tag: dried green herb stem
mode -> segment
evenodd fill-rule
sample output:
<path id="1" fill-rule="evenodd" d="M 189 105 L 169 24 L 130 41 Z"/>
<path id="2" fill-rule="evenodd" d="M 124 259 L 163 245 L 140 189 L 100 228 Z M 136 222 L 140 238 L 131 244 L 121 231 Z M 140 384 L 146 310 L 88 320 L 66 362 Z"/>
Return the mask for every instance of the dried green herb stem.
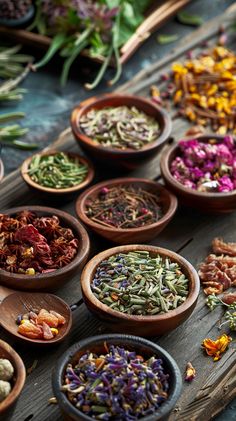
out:
<path id="1" fill-rule="evenodd" d="M 162 210 L 160 206 L 160 201 L 159 197 L 139 187 L 138 188 L 132 185 L 120 185 L 109 188 L 103 187 L 96 198 L 88 200 L 86 204 L 86 216 L 95 222 L 108 227 L 114 227 L 123 229 L 128 228 L 136 228 L 152 224 L 158 221 L 162 215 Z"/>
<path id="2" fill-rule="evenodd" d="M 154 118 L 149 116 L 135 107 L 118 106 L 120 107 L 113 107 L 100 109 L 92 109 L 80 119 L 80 125 L 82 129 L 87 136 L 91 137 L 94 142 L 103 146 L 120 149 L 126 149 L 128 148 L 137 150 L 153 142 L 158 139 L 160 131 L 158 123 Z"/>
<path id="3" fill-rule="evenodd" d="M 62 152 L 58 152 L 57 154 L 49 155 L 40 155 L 38 154 L 33 157 L 30 164 L 28 172 L 33 181 L 43 186 L 58 189 L 68 188 L 82 183 L 85 179 L 88 173 L 88 166 L 80 162 L 78 158 L 71 158 L 66 154 Z"/>
<path id="4" fill-rule="evenodd" d="M 164 258 L 159 255 L 152 256 L 148 251 L 138 251 L 136 252 L 122 253 L 114 255 L 100 263 L 97 269 L 91 285 L 92 290 L 97 299 L 111 308 L 126 314 L 143 315 L 150 315 L 166 313 L 176 308 L 184 302 L 189 292 L 189 281 L 183 273 L 179 265 L 167 258 Z"/>

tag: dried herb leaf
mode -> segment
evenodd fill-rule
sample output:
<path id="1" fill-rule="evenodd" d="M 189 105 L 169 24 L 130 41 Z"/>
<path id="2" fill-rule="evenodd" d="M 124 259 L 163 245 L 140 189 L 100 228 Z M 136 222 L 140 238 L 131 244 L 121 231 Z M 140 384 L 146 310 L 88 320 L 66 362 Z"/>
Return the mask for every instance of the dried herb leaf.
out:
<path id="1" fill-rule="evenodd" d="M 157 42 L 162 45 L 171 43 L 177 40 L 179 37 L 177 34 L 167 35 L 162 34 L 164 35 L 159 35 L 157 38 Z"/>
<path id="2" fill-rule="evenodd" d="M 177 13 L 177 20 L 181 23 L 185 25 L 195 26 L 199 26 L 203 24 L 204 21 L 203 20 L 201 16 L 197 15 L 192 15 L 184 11 Z"/>

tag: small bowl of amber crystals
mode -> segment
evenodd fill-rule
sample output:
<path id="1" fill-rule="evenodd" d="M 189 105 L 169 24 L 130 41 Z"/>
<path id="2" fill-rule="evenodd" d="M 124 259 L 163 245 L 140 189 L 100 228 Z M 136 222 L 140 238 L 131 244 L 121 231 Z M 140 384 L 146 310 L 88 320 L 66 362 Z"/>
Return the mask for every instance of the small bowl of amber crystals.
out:
<path id="1" fill-rule="evenodd" d="M 72 277 L 83 265 L 86 261 L 88 256 L 90 245 L 88 234 L 81 224 L 72 216 L 65 212 L 52 208 L 40 206 L 29 206 L 28 208 L 24 207 L 18 207 L 7 210 L 0 215 L 0 241 L 1 245 L 0 252 L 0 283 L 7 287 L 19 290 L 53 290 L 58 288 Z"/>

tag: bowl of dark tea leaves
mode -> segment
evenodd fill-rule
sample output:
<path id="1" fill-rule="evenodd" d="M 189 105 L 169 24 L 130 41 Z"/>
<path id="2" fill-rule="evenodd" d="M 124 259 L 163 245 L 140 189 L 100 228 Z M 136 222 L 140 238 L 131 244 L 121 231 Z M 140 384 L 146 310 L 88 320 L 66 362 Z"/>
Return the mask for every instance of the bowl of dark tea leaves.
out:
<path id="1" fill-rule="evenodd" d="M 73 111 L 71 117 L 71 125 L 74 136 L 81 147 L 93 158 L 119 168 L 125 168 L 130 169 L 135 168 L 154 157 L 160 151 L 164 144 L 168 140 L 171 130 L 171 120 L 167 113 L 154 103 L 147 99 L 131 95 L 113 94 L 106 94 L 99 97 L 90 98 L 80 104 Z"/>
<path id="2" fill-rule="evenodd" d="M 90 260 L 85 267 L 81 276 L 81 286 L 84 301 L 90 311 L 112 330 L 145 336 L 153 336 L 166 333 L 174 329 L 185 321 L 191 314 L 197 302 L 200 286 L 198 274 L 192 265 L 180 255 L 172 251 L 158 247 L 141 244 L 137 245 L 128 245 L 115 247 L 101 252 Z"/>
<path id="3" fill-rule="evenodd" d="M 119 179 L 106 180 L 91 187 L 81 194 L 76 201 L 76 212 L 81 221 L 95 232 L 105 238 L 118 244 L 123 244 L 149 241 L 157 236 L 163 230 L 173 217 L 177 208 L 177 201 L 176 197 L 161 185 L 153 181 L 140 178 L 117 178 Z"/>

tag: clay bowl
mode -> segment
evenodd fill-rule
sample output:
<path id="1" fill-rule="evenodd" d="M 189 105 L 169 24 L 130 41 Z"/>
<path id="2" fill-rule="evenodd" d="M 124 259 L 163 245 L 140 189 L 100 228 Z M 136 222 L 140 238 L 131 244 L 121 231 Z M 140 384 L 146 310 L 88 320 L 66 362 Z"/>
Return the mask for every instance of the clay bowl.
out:
<path id="1" fill-rule="evenodd" d="M 200 282 L 197 273 L 191 264 L 181 256 L 172 251 L 166 249 L 148 245 L 128 245 L 126 246 L 120 246 L 109 249 L 98 254 L 89 261 L 83 270 L 81 277 L 81 284 L 84 301 L 90 311 L 96 316 L 113 331 L 125 333 L 138 334 L 144 336 L 152 336 L 164 334 L 174 329 L 181 324 L 190 316 L 196 305 L 200 288 Z M 124 253 L 137 250 L 145 250 L 150 252 L 153 257 L 158 254 L 171 260 L 178 263 L 186 277 L 189 279 L 189 294 L 185 302 L 174 310 L 164 314 L 149 316 L 129 315 L 112 309 L 98 300 L 93 293 L 90 286 L 97 268 L 102 261 L 115 254 Z"/>
<path id="2" fill-rule="evenodd" d="M 0 158 L 0 183 L 3 178 L 4 176 L 4 166 L 2 161 Z"/>
<path id="3" fill-rule="evenodd" d="M 5 296 L 0 305 L 0 323 L 3 328 L 16 338 L 32 344 L 49 345 L 55 344 L 63 341 L 69 332 L 72 324 L 72 314 L 70 308 L 65 301 L 55 295 L 42 293 L 15 292 L 0 286 L 0 291 L 1 299 Z M 27 313 L 33 309 L 38 310 L 45 309 L 49 311 L 53 310 L 62 315 L 66 319 L 66 323 L 58 327 L 58 333 L 52 340 L 36 339 L 31 339 L 18 333 L 18 326 L 16 323 L 17 316 Z"/>
<path id="4" fill-rule="evenodd" d="M 140 178 L 119 178 L 116 179 L 104 181 L 93 186 L 80 195 L 76 202 L 76 212 L 81 221 L 98 234 L 107 239 L 115 243 L 120 244 L 136 243 L 148 242 L 157 236 L 165 227 L 173 217 L 177 208 L 177 198 L 161 185 L 153 181 Z M 163 210 L 163 216 L 155 223 L 138 228 L 123 229 L 119 228 L 107 227 L 93 221 L 86 216 L 86 204 L 89 198 L 96 198 L 103 187 L 107 187 L 110 188 L 120 184 L 124 185 L 128 185 L 132 184 L 160 197 L 160 205 Z"/>
<path id="5" fill-rule="evenodd" d="M 152 158 L 159 152 L 170 135 L 172 126 L 170 117 L 165 111 L 152 102 L 147 99 L 133 95 L 115 94 L 107 94 L 87 99 L 74 109 L 71 116 L 71 126 L 75 138 L 81 147 L 83 149 L 93 158 L 99 161 L 105 162 L 108 165 L 115 166 L 119 168 L 132 169 L 139 167 L 139 166 Z M 123 105 L 130 107 L 134 106 L 148 115 L 153 117 L 158 121 L 160 128 L 160 136 L 156 141 L 148 145 L 137 151 L 132 149 L 121 150 L 113 148 L 104 147 L 96 144 L 91 138 L 85 135 L 80 125 L 80 119 L 83 115 L 87 114 L 89 110 L 94 108 L 99 109 L 107 107 L 115 107 Z"/>
<path id="6" fill-rule="evenodd" d="M 170 386 L 168 399 L 160 407 L 156 412 L 150 415 L 140 418 L 141 421 L 151 421 L 164 420 L 174 407 L 181 393 L 182 385 L 181 373 L 174 359 L 162 348 L 156 344 L 140 337 L 128 335 L 116 334 L 110 334 L 108 335 L 101 335 L 87 338 L 75 344 L 67 350 L 57 362 L 52 375 L 52 385 L 54 394 L 57 398 L 58 404 L 63 414 L 67 420 L 72 420 L 76 421 L 80 420 L 91 421 L 95 419 L 87 415 L 86 415 L 71 404 L 66 395 L 60 390 L 62 385 L 66 367 L 69 362 L 75 362 L 87 351 L 95 352 L 99 354 L 103 354 L 107 352 L 103 344 L 119 346 L 132 351 L 135 351 L 146 358 L 153 356 L 162 358 L 164 371 L 169 374 L 169 384 Z"/>
<path id="7" fill-rule="evenodd" d="M 52 272 L 40 274 L 32 276 L 28 275 L 13 273 L 0 269 L 0 285 L 4 285 L 9 288 L 20 290 L 37 291 L 47 290 L 48 291 L 54 290 L 60 288 L 63 284 L 71 279 L 73 275 L 79 271 L 87 260 L 90 248 L 90 242 L 88 234 L 82 225 L 74 217 L 67 213 L 53 208 L 38 206 L 31 206 L 18 207 L 10 209 L 4 211 L 5 214 L 14 215 L 18 212 L 25 210 L 36 212 L 40 216 L 50 216 L 54 215 L 58 216 L 63 227 L 67 227 L 72 229 L 75 236 L 79 241 L 80 246 L 77 254 L 73 260 L 67 265 Z"/>
<path id="8" fill-rule="evenodd" d="M 20 357 L 9 344 L 5 342 L 0 339 L 0 358 L 5 358 L 9 360 L 12 364 L 14 368 L 13 380 L 11 383 L 13 387 L 10 393 L 6 398 L 6 399 L 0 402 L 0 419 L 2 420 L 11 419 L 7 417 L 11 417 L 13 412 L 18 398 L 23 388 L 25 381 L 26 376 L 26 372 L 25 367 L 21 358 Z"/>
<path id="9" fill-rule="evenodd" d="M 161 158 L 160 164 L 162 176 L 166 185 L 178 198 L 183 205 L 198 209 L 203 212 L 216 214 L 221 213 L 233 212 L 236 208 L 236 190 L 226 193 L 200 192 L 187 188 L 177 181 L 172 175 L 170 171 L 170 164 L 180 152 L 178 144 L 174 144 L 164 152 Z M 212 138 L 220 140 L 225 136 L 213 135 L 198 136 L 197 139 L 203 142 L 207 142 Z"/>
<path id="10" fill-rule="evenodd" d="M 69 195 L 76 193 L 83 189 L 91 183 L 94 177 L 94 168 L 91 162 L 87 160 L 87 159 L 76 153 L 64 152 L 67 155 L 72 158 L 78 158 L 81 163 L 87 165 L 88 169 L 88 173 L 86 177 L 83 182 L 77 185 L 68 188 L 60 189 L 50 188 L 39 184 L 33 181 L 28 172 L 30 164 L 32 159 L 35 155 L 28 158 L 24 161 L 21 167 L 21 174 L 24 180 L 29 186 L 38 191 L 45 194 L 50 195 L 56 196 Z M 45 156 L 50 155 L 54 155 L 60 151 L 48 151 L 46 152 L 40 152 L 36 154 L 38 155 Z"/>

